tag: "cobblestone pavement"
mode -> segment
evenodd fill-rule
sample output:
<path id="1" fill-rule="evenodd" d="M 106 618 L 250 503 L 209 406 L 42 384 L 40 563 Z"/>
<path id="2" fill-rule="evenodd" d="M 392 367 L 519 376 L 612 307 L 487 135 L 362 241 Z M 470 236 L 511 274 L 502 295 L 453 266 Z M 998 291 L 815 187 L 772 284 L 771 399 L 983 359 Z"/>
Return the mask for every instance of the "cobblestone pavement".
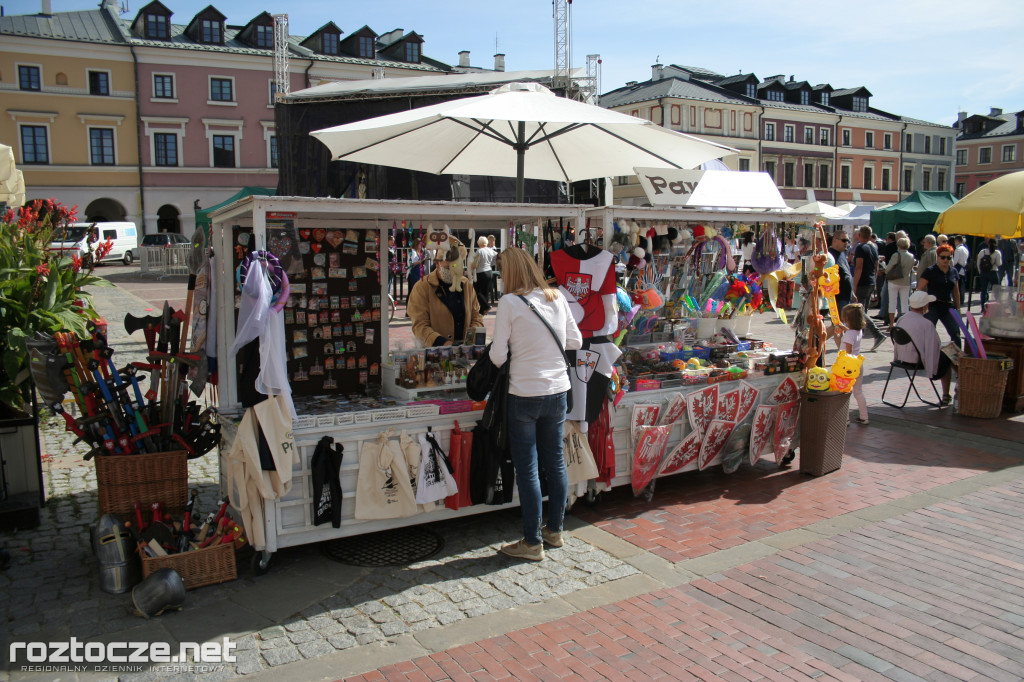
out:
<path id="1" fill-rule="evenodd" d="M 536 603 L 639 573 L 637 569 L 580 540 L 569 538 L 563 548 L 550 550 L 542 566 L 517 562 L 495 553 L 499 545 L 520 534 L 518 512 L 498 512 L 435 524 L 446 543 L 439 555 L 405 567 L 346 570 L 306 547 L 277 554 L 270 575 L 253 577 L 247 564 L 239 564 L 240 579 L 190 592 L 189 605 L 183 613 L 165 614 L 160 621 L 165 627 L 145 628 L 142 620 L 130 613 L 129 595 L 110 595 L 100 590 L 88 530 L 98 517 L 95 466 L 81 457 L 85 449 L 75 445 L 61 418 L 46 414 L 40 423 L 47 502 L 39 529 L 0 535 L 0 540 L 15 557 L 10 569 L 0 574 L 0 603 L 4 604 L 5 632 L 10 639 L 41 641 L 71 637 L 104 639 L 129 630 L 144 638 L 192 641 L 181 621 L 203 615 L 208 609 L 189 615 L 194 601 L 231 608 L 247 604 L 251 592 L 290 578 L 289 573 L 314 564 L 324 575 L 345 574 L 339 585 L 332 585 L 330 579 L 317 581 L 316 589 L 294 595 L 270 617 L 254 607 L 252 628 L 236 624 L 231 628 L 240 653 L 236 663 L 203 678 L 226 679 L 353 647 L 384 643 L 397 635 L 417 632 L 492 613 Z M 117 365 L 144 358 L 147 349 L 140 333 L 130 338 L 121 324 L 124 314 L 151 315 L 156 307 L 121 287 L 95 289 L 97 309 L 108 322 L 108 337 Z M 197 508 L 204 511 L 216 508 L 219 468 L 215 452 L 189 462 L 189 485 L 200 492 Z M 177 675 L 145 673 L 139 679 L 168 679 Z"/>

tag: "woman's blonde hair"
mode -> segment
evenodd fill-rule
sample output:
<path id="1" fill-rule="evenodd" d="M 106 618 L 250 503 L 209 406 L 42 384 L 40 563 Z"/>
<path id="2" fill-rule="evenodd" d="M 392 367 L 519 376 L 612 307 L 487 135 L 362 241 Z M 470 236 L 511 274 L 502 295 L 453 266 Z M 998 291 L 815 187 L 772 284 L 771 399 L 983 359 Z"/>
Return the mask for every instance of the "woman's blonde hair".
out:
<path id="1" fill-rule="evenodd" d="M 477 246 L 482 248 L 486 246 L 488 242 L 488 240 L 486 236 L 480 236 L 477 240 Z"/>
<path id="2" fill-rule="evenodd" d="M 897 238 L 897 249 L 907 251 L 910 247 L 910 242 L 909 238 L 905 237 Z"/>
<path id="3" fill-rule="evenodd" d="M 510 248 L 501 252 L 496 259 L 502 282 L 502 289 L 505 294 L 524 294 L 540 288 L 548 301 L 553 301 L 558 297 L 559 292 L 547 284 L 542 270 L 532 257 L 524 250 L 520 248 Z"/>

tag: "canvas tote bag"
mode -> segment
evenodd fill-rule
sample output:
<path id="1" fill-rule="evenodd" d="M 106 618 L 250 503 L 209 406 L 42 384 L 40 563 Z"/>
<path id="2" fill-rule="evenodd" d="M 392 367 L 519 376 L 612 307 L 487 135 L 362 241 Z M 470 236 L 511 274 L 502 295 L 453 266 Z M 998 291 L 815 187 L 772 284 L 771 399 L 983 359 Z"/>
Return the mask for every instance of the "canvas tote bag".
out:
<path id="1" fill-rule="evenodd" d="M 397 441 L 390 440 L 394 433 L 391 428 L 379 433 L 376 439 L 364 441 L 361 449 L 354 517 L 360 520 L 370 520 L 409 517 L 419 512 L 409 478 L 408 466 Z"/>

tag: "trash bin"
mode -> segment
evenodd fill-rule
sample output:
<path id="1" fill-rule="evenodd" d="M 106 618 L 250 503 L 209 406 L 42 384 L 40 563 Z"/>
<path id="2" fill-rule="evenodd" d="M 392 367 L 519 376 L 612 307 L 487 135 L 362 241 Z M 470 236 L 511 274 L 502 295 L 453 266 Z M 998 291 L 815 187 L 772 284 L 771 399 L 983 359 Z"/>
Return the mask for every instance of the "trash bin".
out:
<path id="1" fill-rule="evenodd" d="M 1000 417 L 1008 375 L 1013 366 L 1012 360 L 1002 356 L 991 356 L 987 359 L 960 357 L 958 364 L 958 414 L 969 417 L 980 418 L 995 418 Z"/>
<path id="2" fill-rule="evenodd" d="M 37 420 L 27 413 L 14 410 L 4 405 L 0 405 L 0 530 L 35 528 L 39 522 L 39 509 L 45 501 L 42 478 Z"/>
<path id="3" fill-rule="evenodd" d="M 841 467 L 846 435 L 850 393 L 836 392 L 813 392 L 801 391 L 800 436 L 800 462 L 801 472 L 819 476 L 837 470 Z"/>

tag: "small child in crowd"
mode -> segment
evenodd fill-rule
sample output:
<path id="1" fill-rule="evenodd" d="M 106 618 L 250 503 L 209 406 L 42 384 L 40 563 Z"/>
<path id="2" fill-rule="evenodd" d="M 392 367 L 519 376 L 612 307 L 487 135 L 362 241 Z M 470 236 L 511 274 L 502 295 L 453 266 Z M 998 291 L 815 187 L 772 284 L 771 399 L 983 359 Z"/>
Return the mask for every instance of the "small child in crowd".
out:
<path id="1" fill-rule="evenodd" d="M 863 330 L 867 325 L 867 321 L 863 306 L 859 304 L 848 304 L 841 310 L 841 318 L 846 329 L 843 333 L 840 344 L 842 350 L 851 355 L 860 355 L 860 348 L 863 335 Z M 870 424 L 862 385 L 863 377 L 859 377 L 853 386 L 852 393 L 858 408 L 858 414 L 857 423 L 864 425 Z"/>

